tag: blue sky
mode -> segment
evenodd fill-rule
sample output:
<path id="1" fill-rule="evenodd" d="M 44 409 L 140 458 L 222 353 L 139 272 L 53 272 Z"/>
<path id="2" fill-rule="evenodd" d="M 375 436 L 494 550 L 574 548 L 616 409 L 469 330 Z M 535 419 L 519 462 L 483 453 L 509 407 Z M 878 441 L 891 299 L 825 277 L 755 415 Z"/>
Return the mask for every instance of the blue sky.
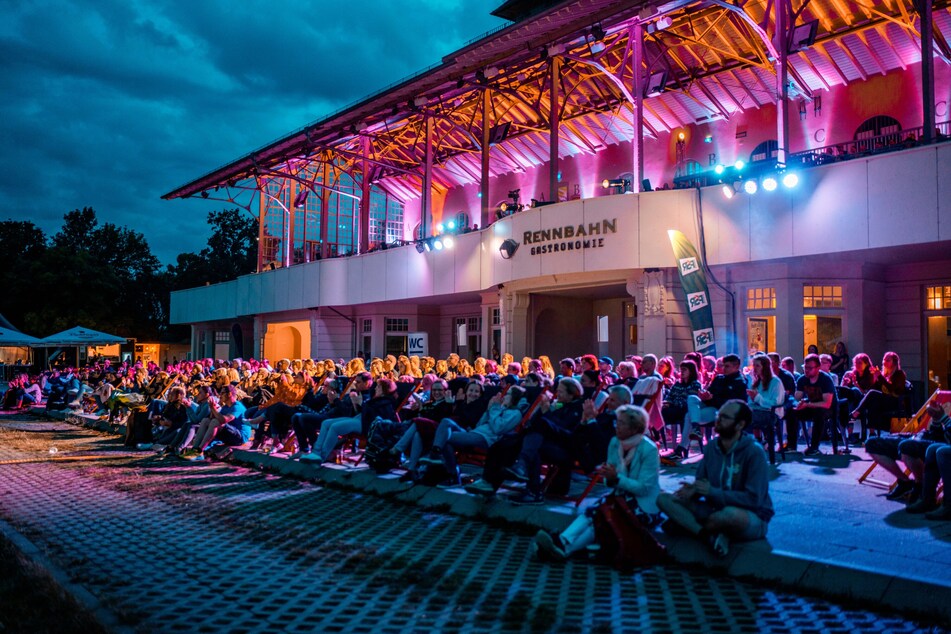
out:
<path id="1" fill-rule="evenodd" d="M 31 220 L 50 235 L 59 229 L 66 211 L 93 206 L 101 222 L 113 222 L 144 233 L 158 259 L 170 264 L 179 252 L 201 250 L 208 236 L 205 215 L 223 205 L 212 201 L 163 201 L 159 197 L 173 188 L 428 65 L 503 22 L 489 14 L 502 0 L 313 0 L 283 1 L 241 0 L 0 0 L 0 57 L 3 61 L 0 86 L 0 139 L 5 147 L 0 160 L 0 219 Z"/>

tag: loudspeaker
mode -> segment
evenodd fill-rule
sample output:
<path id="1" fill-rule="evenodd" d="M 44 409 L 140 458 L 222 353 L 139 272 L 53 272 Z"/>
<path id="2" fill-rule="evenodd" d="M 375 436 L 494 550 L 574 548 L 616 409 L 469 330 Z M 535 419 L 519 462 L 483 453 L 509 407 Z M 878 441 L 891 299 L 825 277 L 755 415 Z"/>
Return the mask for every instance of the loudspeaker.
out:
<path id="1" fill-rule="evenodd" d="M 649 192 L 653 191 L 650 180 L 646 178 L 642 180 L 642 191 L 645 192 Z"/>

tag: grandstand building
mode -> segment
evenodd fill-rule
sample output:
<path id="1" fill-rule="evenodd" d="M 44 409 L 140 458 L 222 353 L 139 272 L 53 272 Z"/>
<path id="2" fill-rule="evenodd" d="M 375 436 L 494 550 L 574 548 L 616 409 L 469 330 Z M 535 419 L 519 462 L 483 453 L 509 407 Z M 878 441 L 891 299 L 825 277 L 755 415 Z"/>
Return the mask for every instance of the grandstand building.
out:
<path id="1" fill-rule="evenodd" d="M 929 379 L 948 386 L 951 334 L 951 47 L 951 13 L 948 3 L 899 0 L 674 0 L 668 3 L 618 0 L 508 1 L 494 12 L 510 23 L 467 44 L 427 69 L 173 190 L 165 199 L 199 196 L 242 206 L 260 219 L 258 271 L 227 283 L 175 292 L 171 300 L 172 322 L 192 324 L 194 356 L 342 357 L 422 352 L 438 357 L 499 354 L 566 356 L 591 351 L 616 358 L 649 352 L 679 356 L 696 345 L 668 231 L 681 231 L 695 245 L 706 265 L 717 353 L 774 350 L 800 358 L 811 343 L 828 352 L 839 340 L 878 359 L 887 349 L 899 352 L 908 376 L 924 390 Z"/>

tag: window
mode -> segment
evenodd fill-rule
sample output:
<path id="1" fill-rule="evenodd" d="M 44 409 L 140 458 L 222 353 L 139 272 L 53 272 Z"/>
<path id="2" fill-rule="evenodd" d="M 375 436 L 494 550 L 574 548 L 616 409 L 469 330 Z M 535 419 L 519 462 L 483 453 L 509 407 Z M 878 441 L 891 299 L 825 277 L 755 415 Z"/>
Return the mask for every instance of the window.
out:
<path id="1" fill-rule="evenodd" d="M 926 310 L 939 310 L 951 308 L 951 286 L 926 287 Z"/>
<path id="2" fill-rule="evenodd" d="M 403 239 L 403 204 L 375 185 L 371 190 L 370 202 L 369 227 L 369 239 L 371 246 L 383 244 L 390 244 Z"/>
<path id="3" fill-rule="evenodd" d="M 469 317 L 467 321 L 467 327 L 469 332 L 481 332 L 482 326 L 482 317 Z"/>
<path id="4" fill-rule="evenodd" d="M 804 285 L 803 290 L 803 308 L 839 308 L 843 307 L 842 286 L 828 286 Z"/>
<path id="5" fill-rule="evenodd" d="M 386 326 L 386 330 L 388 333 L 393 332 L 409 332 L 409 318 L 386 318 L 385 322 Z"/>
<path id="6" fill-rule="evenodd" d="M 230 342 L 231 334 L 229 331 L 215 331 L 215 343 L 226 343 Z"/>
<path id="7" fill-rule="evenodd" d="M 761 143 L 751 152 L 750 159 L 750 163 L 775 159 L 778 153 L 778 142 L 775 140 L 769 140 Z"/>
<path id="8" fill-rule="evenodd" d="M 493 326 L 501 326 L 501 312 L 499 307 L 495 307 L 491 309 L 491 317 Z"/>
<path id="9" fill-rule="evenodd" d="M 891 117 L 883 115 L 879 115 L 870 118 L 863 122 L 856 131 L 854 135 L 854 140 L 861 140 L 874 137 L 896 133 L 901 131 L 901 124 L 895 119 Z"/>
<path id="10" fill-rule="evenodd" d="M 363 333 L 371 333 L 372 331 L 372 319 L 363 319 Z"/>
<path id="11" fill-rule="evenodd" d="M 751 288 L 747 290 L 747 310 L 776 309 L 776 295 L 775 288 L 771 287 L 765 287 L 763 288 Z"/>

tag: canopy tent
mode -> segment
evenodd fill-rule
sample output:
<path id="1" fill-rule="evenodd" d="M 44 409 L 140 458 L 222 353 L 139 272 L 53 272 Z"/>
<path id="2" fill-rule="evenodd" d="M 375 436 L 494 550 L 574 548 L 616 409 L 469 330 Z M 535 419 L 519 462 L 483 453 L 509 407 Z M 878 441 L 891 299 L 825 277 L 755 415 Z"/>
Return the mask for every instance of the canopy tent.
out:
<path id="1" fill-rule="evenodd" d="M 37 345 L 47 347 L 72 347 L 102 345 L 117 344 L 123 344 L 127 342 L 126 338 L 97 331 L 79 326 L 49 336 L 41 340 Z"/>
<path id="2" fill-rule="evenodd" d="M 41 340 L 13 329 L 9 329 L 0 327 L 0 347 L 39 347 L 44 345 Z"/>

